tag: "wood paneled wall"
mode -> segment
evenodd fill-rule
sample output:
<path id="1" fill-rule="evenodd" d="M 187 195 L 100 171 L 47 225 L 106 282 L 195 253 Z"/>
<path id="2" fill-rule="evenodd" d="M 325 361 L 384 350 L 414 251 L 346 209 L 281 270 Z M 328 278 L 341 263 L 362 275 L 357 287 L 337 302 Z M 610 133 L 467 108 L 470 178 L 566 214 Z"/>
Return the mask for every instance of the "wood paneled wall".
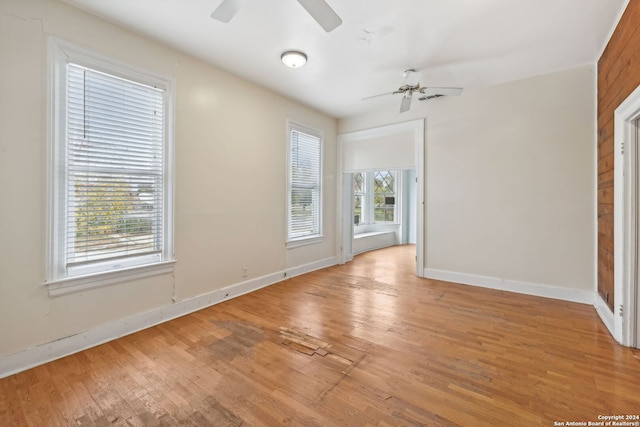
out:
<path id="1" fill-rule="evenodd" d="M 598 188 L 598 292 L 613 311 L 614 307 L 614 279 L 613 270 L 614 248 L 613 226 L 614 178 L 614 111 L 640 83 L 640 0 L 631 0 L 627 8 L 598 63 Z"/>

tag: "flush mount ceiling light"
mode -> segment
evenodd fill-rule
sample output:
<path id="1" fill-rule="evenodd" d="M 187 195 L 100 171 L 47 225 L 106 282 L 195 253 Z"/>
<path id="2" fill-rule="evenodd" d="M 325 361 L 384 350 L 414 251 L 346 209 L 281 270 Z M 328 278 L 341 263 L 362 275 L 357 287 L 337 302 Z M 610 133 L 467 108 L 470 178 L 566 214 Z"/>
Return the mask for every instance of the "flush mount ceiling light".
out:
<path id="1" fill-rule="evenodd" d="M 298 68 L 304 65 L 307 61 L 307 55 L 302 52 L 296 51 L 287 51 L 281 54 L 281 58 L 282 62 L 287 66 L 291 68 Z"/>

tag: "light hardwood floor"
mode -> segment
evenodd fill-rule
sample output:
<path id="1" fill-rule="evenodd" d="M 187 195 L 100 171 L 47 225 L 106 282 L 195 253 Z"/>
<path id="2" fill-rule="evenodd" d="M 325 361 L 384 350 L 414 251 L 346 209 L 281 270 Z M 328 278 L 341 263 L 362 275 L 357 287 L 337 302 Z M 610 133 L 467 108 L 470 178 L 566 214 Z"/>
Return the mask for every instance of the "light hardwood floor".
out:
<path id="1" fill-rule="evenodd" d="M 640 361 L 636 352 L 615 344 L 591 306 L 416 278 L 413 273 L 413 246 L 400 246 L 360 255 L 351 263 L 304 275 L 45 365 L 0 380 L 0 426 L 116 425 L 271 426 L 281 425 L 300 426 L 553 426 L 566 421 L 599 421 L 598 416 L 640 414 Z"/>

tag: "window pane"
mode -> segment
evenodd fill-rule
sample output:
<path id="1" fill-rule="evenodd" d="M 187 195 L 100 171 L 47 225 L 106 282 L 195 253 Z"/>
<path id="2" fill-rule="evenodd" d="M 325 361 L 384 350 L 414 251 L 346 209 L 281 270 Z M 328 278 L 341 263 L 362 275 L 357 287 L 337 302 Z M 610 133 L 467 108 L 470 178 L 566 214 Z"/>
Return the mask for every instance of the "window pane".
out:
<path id="1" fill-rule="evenodd" d="M 394 210 L 392 209 L 385 209 L 385 221 L 389 221 L 390 222 L 394 221 Z"/>
<path id="2" fill-rule="evenodd" d="M 363 196 L 359 195 L 355 195 L 354 198 L 354 225 L 358 225 L 363 222 Z"/>
<path id="3" fill-rule="evenodd" d="M 361 172 L 353 173 L 353 186 L 354 200 L 353 204 L 354 216 L 353 220 L 355 225 L 366 223 L 366 208 L 365 192 L 366 186 L 366 174 Z"/>
<path id="4" fill-rule="evenodd" d="M 292 239 L 320 235 L 320 209 L 321 151 L 321 138 L 317 135 L 313 135 L 292 127 L 289 138 L 290 150 L 289 180 L 290 192 L 288 223 L 288 239 Z"/>
<path id="5" fill-rule="evenodd" d="M 374 222 L 395 222 L 395 172 L 387 170 L 379 170 L 373 172 L 374 200 Z"/>
<path id="6" fill-rule="evenodd" d="M 355 193 L 360 193 L 364 192 L 364 174 L 360 172 L 358 172 L 353 174 L 353 189 Z"/>
<path id="7" fill-rule="evenodd" d="M 157 253 L 162 249 L 164 140 L 164 91 L 73 64 L 68 65 L 67 135 L 66 232 L 65 266 L 70 267 L 86 263 Z"/>

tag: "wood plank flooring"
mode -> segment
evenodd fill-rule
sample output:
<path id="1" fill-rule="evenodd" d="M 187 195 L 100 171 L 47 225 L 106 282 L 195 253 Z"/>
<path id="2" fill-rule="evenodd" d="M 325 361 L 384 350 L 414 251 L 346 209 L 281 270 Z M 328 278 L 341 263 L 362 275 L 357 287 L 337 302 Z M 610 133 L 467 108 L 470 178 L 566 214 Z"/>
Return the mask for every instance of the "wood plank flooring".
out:
<path id="1" fill-rule="evenodd" d="M 304 275 L 22 373 L 0 380 L 0 426 L 157 426 L 161 425 L 222 426 L 552 426 L 575 421 L 596 422 L 599 415 L 635 415 L 640 413 L 640 362 L 638 354 L 615 343 L 590 306 L 416 278 L 413 273 L 414 246 L 400 246 L 360 255 L 351 263 Z"/>

